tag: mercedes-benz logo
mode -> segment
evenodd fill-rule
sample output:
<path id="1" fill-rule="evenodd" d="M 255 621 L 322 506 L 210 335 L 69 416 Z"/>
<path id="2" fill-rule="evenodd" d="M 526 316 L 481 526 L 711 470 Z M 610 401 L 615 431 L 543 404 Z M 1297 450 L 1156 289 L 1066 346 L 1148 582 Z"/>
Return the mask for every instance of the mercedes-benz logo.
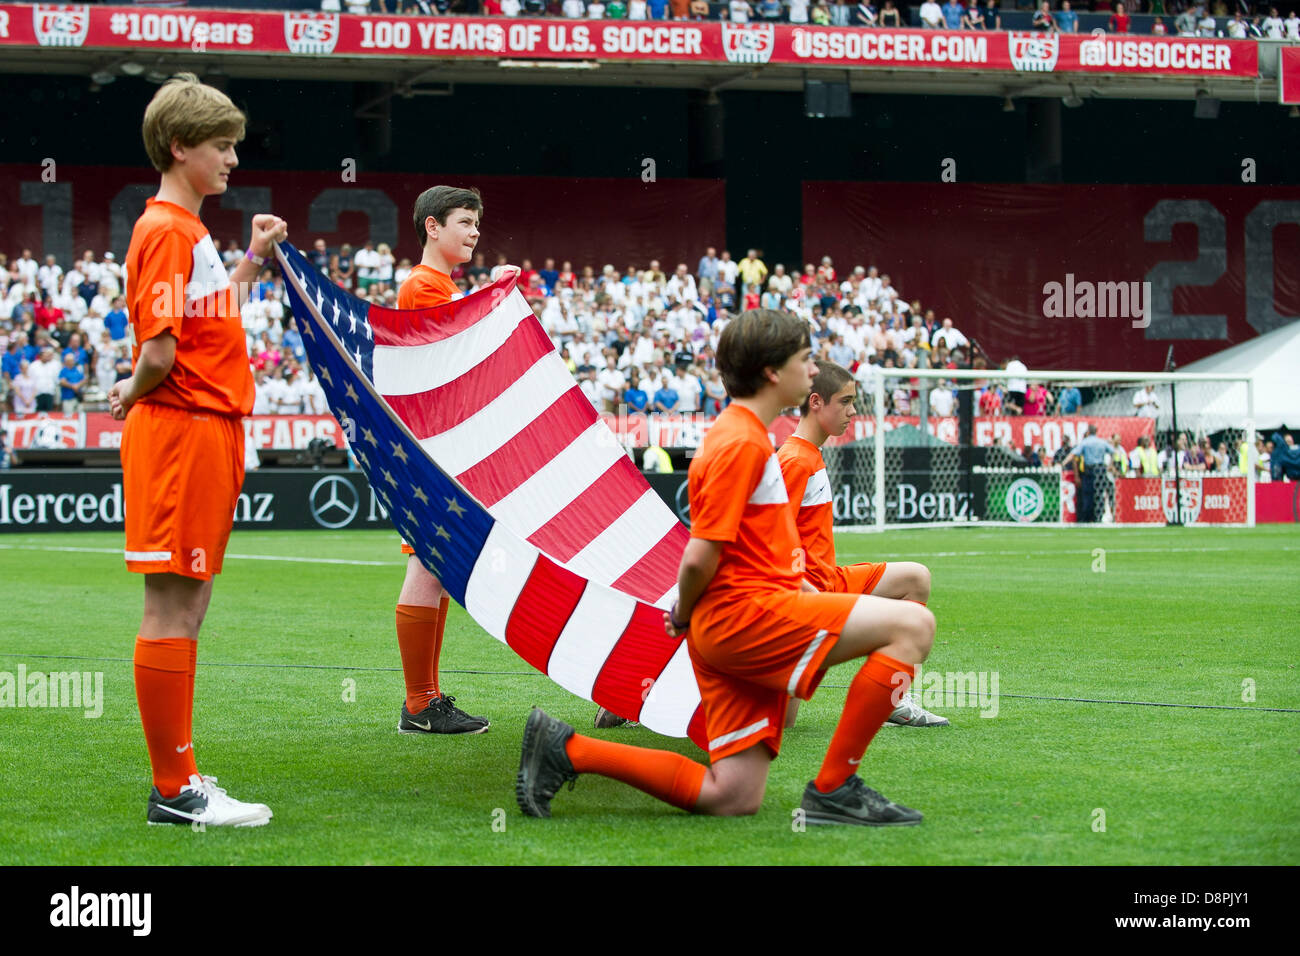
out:
<path id="1" fill-rule="evenodd" d="M 690 509 L 688 492 L 689 488 L 688 480 L 683 479 L 679 485 L 675 494 L 676 512 L 681 521 L 689 528 L 690 526 Z"/>
<path id="2" fill-rule="evenodd" d="M 311 515 L 318 525 L 330 529 L 338 529 L 348 526 L 358 513 L 360 505 L 359 497 L 354 486 L 347 478 L 340 476 L 328 476 L 316 481 L 309 493 L 309 507 Z"/>

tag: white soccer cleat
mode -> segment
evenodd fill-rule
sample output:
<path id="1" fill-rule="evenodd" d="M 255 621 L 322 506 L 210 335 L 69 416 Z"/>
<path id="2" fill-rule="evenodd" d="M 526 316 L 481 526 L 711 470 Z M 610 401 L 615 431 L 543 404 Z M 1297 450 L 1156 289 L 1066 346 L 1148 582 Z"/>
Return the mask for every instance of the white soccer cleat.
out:
<path id="1" fill-rule="evenodd" d="M 891 713 L 886 722 L 901 726 L 917 727 L 946 726 L 950 724 L 948 719 L 928 711 L 919 705 L 909 692 L 903 698 L 899 706 Z"/>
<path id="2" fill-rule="evenodd" d="M 252 827 L 265 825 L 273 816 L 272 811 L 264 804 L 242 802 L 228 796 L 227 791 L 217 785 L 217 778 L 193 774 L 175 798 L 163 798 L 155 786 L 149 797 L 147 820 L 150 825 L 195 823 L 214 826 Z"/>

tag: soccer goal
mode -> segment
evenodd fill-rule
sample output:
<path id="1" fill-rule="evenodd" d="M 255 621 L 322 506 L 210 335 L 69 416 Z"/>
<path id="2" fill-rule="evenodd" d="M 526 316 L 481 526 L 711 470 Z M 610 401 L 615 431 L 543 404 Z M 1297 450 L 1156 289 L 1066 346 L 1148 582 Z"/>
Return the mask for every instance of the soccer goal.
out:
<path id="1" fill-rule="evenodd" d="M 860 413 L 842 439 L 831 439 L 822 450 L 833 489 L 836 525 L 843 530 L 919 525 L 1120 524 L 1255 525 L 1254 487 L 1258 463 L 1253 420 L 1253 378 L 1248 375 L 1050 371 L 1023 372 L 877 369 L 860 378 Z"/>

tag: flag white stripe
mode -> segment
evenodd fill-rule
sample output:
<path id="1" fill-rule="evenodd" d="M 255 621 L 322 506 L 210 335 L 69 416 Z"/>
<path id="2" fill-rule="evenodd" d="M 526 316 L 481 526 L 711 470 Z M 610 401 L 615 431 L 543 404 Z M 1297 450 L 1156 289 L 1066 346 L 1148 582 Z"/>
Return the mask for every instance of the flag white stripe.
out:
<path id="1" fill-rule="evenodd" d="M 559 685 L 583 698 L 590 699 L 595 682 L 607 658 L 617 644 L 633 614 L 636 604 L 634 598 L 612 589 L 593 585 L 586 588 L 553 648 L 547 668 L 547 675 Z"/>
<path id="2" fill-rule="evenodd" d="M 495 399 L 469 418 L 450 429 L 422 440 L 421 446 L 447 474 L 459 475 L 501 447 L 574 386 L 574 380 L 562 366 L 558 368 L 544 359 L 532 366 Z"/>
<path id="3" fill-rule="evenodd" d="M 652 730 L 668 736 L 685 737 L 691 719 L 700 700 L 686 642 L 684 638 L 680 645 L 655 682 L 644 702 L 639 721 Z"/>
<path id="4" fill-rule="evenodd" d="M 492 516 L 526 538 L 549 521 L 609 469 L 625 453 L 617 445 L 597 440 L 597 432 L 606 429 L 602 422 L 596 421 L 562 451 L 489 509 Z"/>
<path id="5" fill-rule="evenodd" d="M 377 391 L 386 396 L 419 394 L 454 381 L 495 353 L 518 327 L 519 317 L 515 309 L 502 308 L 492 312 L 477 323 L 449 338 L 420 346 L 375 346 L 373 356 L 373 378 Z"/>
<path id="6" fill-rule="evenodd" d="M 570 570 L 591 580 L 610 585 L 617 580 L 630 568 L 644 558 L 648 550 L 658 543 L 678 520 L 664 505 L 662 497 L 648 488 L 632 505 L 591 541 L 565 565 Z"/>
<path id="7" fill-rule="evenodd" d="M 513 608 L 524 588 L 538 559 L 539 551 L 497 523 L 490 531 L 468 580 L 465 595 L 465 609 L 488 634 L 505 643 L 506 626 Z"/>

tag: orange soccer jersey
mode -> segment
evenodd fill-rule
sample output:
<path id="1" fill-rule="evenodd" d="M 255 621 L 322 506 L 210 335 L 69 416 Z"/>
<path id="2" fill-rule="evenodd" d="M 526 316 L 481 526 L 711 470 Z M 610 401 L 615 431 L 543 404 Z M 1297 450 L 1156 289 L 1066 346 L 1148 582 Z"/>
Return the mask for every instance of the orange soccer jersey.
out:
<path id="1" fill-rule="evenodd" d="M 141 344 L 166 332 L 176 338 L 175 364 L 160 384 L 136 402 L 127 416 L 121 446 L 126 510 L 126 562 L 129 570 L 144 573 L 169 572 L 206 580 L 220 571 L 244 474 L 242 417 L 251 411 L 254 391 L 238 303 L 211 237 L 196 216 L 175 204 L 150 199 L 134 229 L 126 260 L 127 296 L 133 343 L 133 362 L 139 362 Z"/>
<path id="2" fill-rule="evenodd" d="M 824 659 L 833 647 L 857 597 L 848 595 L 807 593 L 800 590 L 804 558 L 789 506 L 780 468 L 765 427 L 752 411 L 734 403 L 717 418 L 692 462 L 688 476 L 693 538 L 723 543 L 717 573 L 693 609 L 688 637 L 690 654 L 704 704 L 710 756 L 715 761 L 762 742 L 777 754 L 789 696 L 810 697 L 822 677 Z"/>
<path id="3" fill-rule="evenodd" d="M 133 364 L 139 361 L 140 347 L 146 341 L 166 332 L 177 338 L 175 364 L 163 382 L 139 401 L 196 411 L 209 411 L 224 415 L 242 416 L 250 414 L 255 394 L 239 306 L 222 260 L 209 234 L 197 216 L 172 203 L 149 198 L 145 211 L 135 224 L 125 263 L 127 305 L 132 337 Z"/>
<path id="4" fill-rule="evenodd" d="M 445 304 L 461 294 L 460 290 L 448 275 L 422 263 L 413 268 L 409 276 L 402 284 L 398 293 L 398 308 L 403 310 L 426 309 Z"/>
<path id="5" fill-rule="evenodd" d="M 414 267 L 408 277 L 402 284 L 398 293 L 398 308 L 404 310 L 428 309 L 445 304 L 460 295 L 460 290 L 448 275 L 423 264 Z M 414 556 L 415 550 L 406 543 L 401 542 L 401 553 Z"/>
<path id="6" fill-rule="evenodd" d="M 806 578 L 818 590 L 869 595 L 879 581 L 886 567 L 885 562 L 857 564 L 845 567 L 837 567 L 833 534 L 833 503 L 831 486 L 820 448 L 796 434 L 789 437 L 777 453 L 798 534 L 806 552 Z"/>

